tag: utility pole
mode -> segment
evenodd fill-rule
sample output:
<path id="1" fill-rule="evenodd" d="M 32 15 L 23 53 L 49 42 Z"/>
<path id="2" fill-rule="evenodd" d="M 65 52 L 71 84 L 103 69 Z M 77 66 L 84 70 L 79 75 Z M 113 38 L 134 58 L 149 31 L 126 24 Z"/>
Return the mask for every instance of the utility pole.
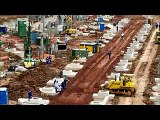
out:
<path id="1" fill-rule="evenodd" d="M 44 43 L 43 45 L 44 41 L 44 31 L 45 21 L 45 17 L 46 16 L 42 15 L 42 19 L 43 27 L 41 33 L 42 31 L 41 42 L 41 48 L 42 60 L 44 57 Z"/>

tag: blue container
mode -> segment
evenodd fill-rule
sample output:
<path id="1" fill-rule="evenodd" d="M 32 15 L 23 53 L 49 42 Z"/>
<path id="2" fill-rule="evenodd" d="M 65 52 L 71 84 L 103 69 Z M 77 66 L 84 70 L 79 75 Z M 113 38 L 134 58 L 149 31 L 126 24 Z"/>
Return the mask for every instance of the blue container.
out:
<path id="1" fill-rule="evenodd" d="M 4 26 L 0 26 L 0 32 L 3 32 L 1 33 L 6 34 L 7 32 L 7 28 Z"/>
<path id="2" fill-rule="evenodd" d="M 104 28 L 104 23 L 101 23 L 100 26 L 100 30 L 103 31 L 104 31 L 105 27 Z"/>
<path id="3" fill-rule="evenodd" d="M 1 87 L 0 90 L 0 105 L 8 105 L 8 89 L 4 87 Z"/>
<path id="4" fill-rule="evenodd" d="M 103 22 L 103 17 L 99 17 L 98 20 L 99 23 Z"/>
<path id="5" fill-rule="evenodd" d="M 36 32 L 31 32 L 31 37 L 32 43 L 35 43 L 37 38 L 37 36 Z"/>

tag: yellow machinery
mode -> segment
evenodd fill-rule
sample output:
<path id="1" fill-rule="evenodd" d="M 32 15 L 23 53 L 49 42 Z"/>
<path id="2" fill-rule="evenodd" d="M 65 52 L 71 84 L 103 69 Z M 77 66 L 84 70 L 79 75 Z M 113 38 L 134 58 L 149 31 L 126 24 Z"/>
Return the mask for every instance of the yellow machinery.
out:
<path id="1" fill-rule="evenodd" d="M 155 37 L 155 43 L 158 44 L 160 43 L 160 31 L 157 31 Z"/>
<path id="2" fill-rule="evenodd" d="M 62 29 L 64 29 L 63 33 L 66 34 L 75 34 L 76 33 L 76 29 L 71 28 L 71 23 L 72 25 L 71 21 L 72 22 L 70 17 L 67 15 L 65 17 L 67 21 L 67 25 L 65 29 L 65 27 Z"/>
<path id="3" fill-rule="evenodd" d="M 109 83 L 105 84 L 106 85 L 101 86 L 101 89 L 108 89 L 111 94 L 120 95 L 130 96 L 134 96 L 136 90 L 135 89 L 135 83 L 130 79 L 132 79 L 132 75 L 134 74 L 123 74 L 120 78 L 120 80 L 116 80 L 116 77 L 115 80 L 110 80 Z"/>
<path id="4" fill-rule="evenodd" d="M 100 45 L 96 43 L 92 42 L 83 42 L 81 43 L 80 44 L 80 49 L 84 49 L 88 48 L 88 52 L 97 53 L 100 51 Z"/>

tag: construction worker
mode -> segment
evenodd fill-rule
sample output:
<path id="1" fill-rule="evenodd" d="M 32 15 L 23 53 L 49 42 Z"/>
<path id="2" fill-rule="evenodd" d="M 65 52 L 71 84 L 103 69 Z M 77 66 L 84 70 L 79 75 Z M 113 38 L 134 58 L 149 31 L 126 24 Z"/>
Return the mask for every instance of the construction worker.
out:
<path id="1" fill-rule="evenodd" d="M 68 40 L 66 36 L 64 41 L 66 45 L 68 42 Z"/>
<path id="2" fill-rule="evenodd" d="M 65 76 L 64 80 L 61 85 L 62 89 L 66 89 L 66 85 L 67 85 L 68 80 Z"/>
<path id="3" fill-rule="evenodd" d="M 54 85 L 56 93 L 59 91 L 57 90 L 58 88 L 57 89 L 58 85 L 58 81 L 56 79 L 54 82 Z"/>
<path id="4" fill-rule="evenodd" d="M 109 51 L 108 53 L 108 57 L 110 60 L 111 56 L 111 51 Z"/>
<path id="5" fill-rule="evenodd" d="M 49 64 L 49 57 L 47 55 L 46 60 L 46 64 Z"/>
<path id="6" fill-rule="evenodd" d="M 121 37 L 122 41 L 124 37 L 124 33 L 122 32 Z"/>
<path id="7" fill-rule="evenodd" d="M 32 97 L 32 93 L 31 89 L 28 93 L 28 99 L 29 101 Z"/>
<path id="8" fill-rule="evenodd" d="M 52 58 L 53 57 L 49 56 L 49 64 L 53 63 L 52 62 Z"/>
<path id="9" fill-rule="evenodd" d="M 117 29 L 117 33 L 118 31 L 118 25 L 116 27 Z"/>
<path id="10" fill-rule="evenodd" d="M 158 29 L 158 25 L 159 26 L 157 22 L 156 23 L 156 29 Z"/>
<path id="11" fill-rule="evenodd" d="M 137 37 L 135 37 L 135 41 L 137 41 Z"/>
<path id="12" fill-rule="evenodd" d="M 63 71 L 61 70 L 59 74 L 60 78 L 63 78 Z"/>
<path id="13" fill-rule="evenodd" d="M 61 92 L 62 88 L 61 85 L 59 85 L 58 81 L 56 81 L 54 87 L 55 85 L 55 90 L 57 94 L 58 91 L 61 96 Z"/>

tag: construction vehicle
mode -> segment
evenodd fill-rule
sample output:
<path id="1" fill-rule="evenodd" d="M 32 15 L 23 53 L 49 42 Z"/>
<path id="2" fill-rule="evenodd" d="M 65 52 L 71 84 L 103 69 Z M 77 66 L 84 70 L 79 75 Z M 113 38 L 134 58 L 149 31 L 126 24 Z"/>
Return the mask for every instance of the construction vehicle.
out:
<path id="1" fill-rule="evenodd" d="M 155 39 L 155 44 L 160 44 L 160 30 L 156 32 Z"/>
<path id="2" fill-rule="evenodd" d="M 133 74 L 122 74 L 124 75 L 120 76 L 119 81 L 118 79 L 117 81 L 115 76 L 115 80 L 111 80 L 107 83 L 101 86 L 102 91 L 103 90 L 105 89 L 110 90 L 108 91 L 112 94 L 118 95 L 122 95 L 129 96 L 129 97 L 134 96 L 136 91 L 135 86 L 135 84 L 132 79 Z"/>
<path id="3" fill-rule="evenodd" d="M 32 55 L 31 40 L 31 34 L 30 29 L 31 31 L 30 20 L 30 15 L 29 18 L 29 22 L 28 33 L 27 37 L 24 38 L 24 46 L 25 50 L 24 55 L 25 53 L 24 58 L 24 67 L 28 69 L 31 68 L 35 67 L 36 63 L 35 65 L 35 60 L 32 59 Z"/>
<path id="4" fill-rule="evenodd" d="M 71 18 L 67 15 L 65 15 L 65 18 L 67 22 L 67 26 L 63 26 L 63 33 L 66 34 L 75 34 L 77 32 L 75 28 L 74 30 L 72 27 L 72 23 Z"/>

